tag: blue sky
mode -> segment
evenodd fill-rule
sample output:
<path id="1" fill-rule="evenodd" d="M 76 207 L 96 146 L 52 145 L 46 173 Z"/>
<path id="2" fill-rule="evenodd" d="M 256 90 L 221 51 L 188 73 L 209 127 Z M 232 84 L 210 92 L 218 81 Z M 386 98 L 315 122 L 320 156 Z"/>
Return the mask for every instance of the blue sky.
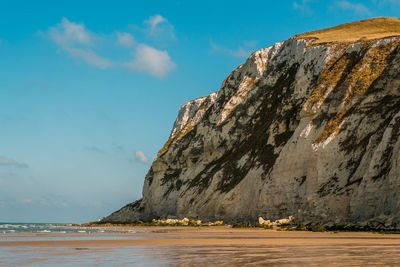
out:
<path id="1" fill-rule="evenodd" d="M 400 10 L 400 0 L 364 1 L 326 1 L 308 0 L 286 1 L 60 1 L 0 1 L 0 221 L 37 222 L 83 222 L 100 218 L 140 197 L 144 177 L 159 149 L 167 139 L 180 105 L 193 98 L 202 96 L 219 89 L 223 79 L 253 51 L 286 39 L 294 34 L 375 16 L 396 16 Z"/>

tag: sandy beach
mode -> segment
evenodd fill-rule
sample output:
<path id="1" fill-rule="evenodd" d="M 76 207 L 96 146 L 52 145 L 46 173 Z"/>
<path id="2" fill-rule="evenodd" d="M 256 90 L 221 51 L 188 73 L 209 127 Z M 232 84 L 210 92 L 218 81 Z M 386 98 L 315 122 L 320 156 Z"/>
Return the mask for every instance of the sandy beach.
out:
<path id="1" fill-rule="evenodd" d="M 0 240 L 0 265 L 43 265 L 80 263 L 86 265 L 132 264 L 138 266 L 150 266 L 156 264 L 172 266 L 184 266 L 188 265 L 199 266 L 222 265 L 241 266 L 245 264 L 319 266 L 397 265 L 400 260 L 400 235 L 393 235 L 357 232 L 324 232 L 320 233 L 314 232 L 281 231 L 252 228 L 238 229 L 225 227 L 133 227 L 128 229 L 137 232 L 127 233 L 96 233 L 92 234 L 84 233 L 65 234 L 47 233 L 43 234 L 25 233 L 3 234 Z"/>

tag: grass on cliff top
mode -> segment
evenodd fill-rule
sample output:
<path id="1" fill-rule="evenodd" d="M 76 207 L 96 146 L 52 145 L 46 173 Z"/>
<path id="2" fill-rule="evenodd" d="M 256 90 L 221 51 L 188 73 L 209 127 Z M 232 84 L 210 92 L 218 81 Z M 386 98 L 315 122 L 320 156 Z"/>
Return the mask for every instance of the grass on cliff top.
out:
<path id="1" fill-rule="evenodd" d="M 376 18 L 368 19 L 348 23 L 329 28 L 308 32 L 301 34 L 295 35 L 295 38 L 302 38 L 306 39 L 311 38 L 316 38 L 314 44 L 322 43 L 337 42 L 354 42 L 360 40 L 369 40 L 387 37 L 392 36 L 396 36 L 400 35 L 400 19 L 392 17 L 380 17 Z"/>

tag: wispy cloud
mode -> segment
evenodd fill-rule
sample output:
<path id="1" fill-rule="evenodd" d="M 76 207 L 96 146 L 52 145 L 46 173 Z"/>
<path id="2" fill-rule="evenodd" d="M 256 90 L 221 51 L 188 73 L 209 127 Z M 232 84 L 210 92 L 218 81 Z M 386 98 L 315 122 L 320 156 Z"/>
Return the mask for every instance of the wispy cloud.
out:
<path id="1" fill-rule="evenodd" d="M 145 19 L 144 23 L 147 27 L 144 29 L 147 34 L 154 38 L 158 40 L 162 40 L 166 41 L 171 39 L 174 40 L 176 39 L 174 26 L 164 17 L 158 14 L 151 16 L 146 20 Z"/>
<path id="2" fill-rule="evenodd" d="M 54 27 L 50 27 L 47 34 L 54 42 L 63 47 L 69 47 L 78 44 L 93 45 L 93 41 L 94 35 L 87 30 L 83 24 L 79 24 L 77 23 L 71 22 L 66 18 L 62 18 L 61 22 Z"/>
<path id="3" fill-rule="evenodd" d="M 136 42 L 134 38 L 130 33 L 122 32 L 118 32 L 117 35 L 117 44 L 121 45 L 122 46 L 129 47 L 133 46 Z"/>
<path id="4" fill-rule="evenodd" d="M 46 194 L 48 195 L 43 195 L 36 199 L 31 199 L 33 200 L 29 203 L 35 203 L 44 206 L 66 207 L 70 206 L 69 205 L 69 202 L 65 196 L 54 194 Z"/>
<path id="5" fill-rule="evenodd" d="M 160 15 L 156 14 L 156 15 L 148 17 L 150 18 L 146 20 L 145 19 L 144 23 L 149 24 L 151 28 L 150 28 L 152 32 L 155 32 L 157 28 L 158 25 L 164 22 L 168 22 L 166 21 L 168 20 Z"/>
<path id="6" fill-rule="evenodd" d="M 212 50 L 216 52 L 222 53 L 233 57 L 242 58 L 247 58 L 253 51 L 256 44 L 256 41 L 246 41 L 243 47 L 242 46 L 237 49 L 230 49 L 217 44 L 215 42 L 211 41 L 210 40 L 210 45 Z"/>
<path id="7" fill-rule="evenodd" d="M 145 155 L 143 151 L 139 150 L 138 149 L 135 153 L 135 156 L 136 160 L 142 163 L 147 164 L 150 162 L 149 158 Z"/>
<path id="8" fill-rule="evenodd" d="M 19 168 L 28 168 L 28 165 L 26 163 L 22 163 L 15 161 L 15 160 L 0 156 L 0 166 L 7 166 Z"/>
<path id="9" fill-rule="evenodd" d="M 84 24 L 72 22 L 66 18 L 62 18 L 61 22 L 54 26 L 49 28 L 44 34 L 40 32 L 42 36 L 51 40 L 63 51 L 67 52 L 71 57 L 82 60 L 91 65 L 101 69 L 106 69 L 112 66 L 128 69 L 135 72 L 142 72 L 147 73 L 158 78 L 163 78 L 172 70 L 177 67 L 166 50 L 161 50 L 147 44 L 136 41 L 132 34 L 128 32 L 117 32 L 114 34 L 100 34 L 92 32 L 86 28 Z M 149 34 L 156 38 L 160 37 L 166 34 L 174 37 L 174 27 L 168 20 L 160 15 L 155 15 L 144 21 L 148 28 L 143 30 Z M 133 56 L 133 60 L 115 60 L 100 56 L 98 52 L 99 48 L 96 44 L 100 41 L 106 44 L 112 44 L 111 50 L 123 46 L 131 50 Z"/>
<path id="10" fill-rule="evenodd" d="M 293 2 L 292 6 L 293 6 L 294 9 L 306 14 L 309 15 L 313 14 L 313 13 L 312 9 L 308 6 L 308 3 L 312 1 L 310 0 L 302 0 L 299 2 Z"/>
<path id="11" fill-rule="evenodd" d="M 99 147 L 95 146 L 85 146 L 84 149 L 89 152 L 100 154 L 106 154 L 107 152 L 103 149 Z"/>
<path id="12" fill-rule="evenodd" d="M 44 36 L 49 38 L 55 43 L 63 50 L 75 58 L 81 59 L 89 64 L 102 69 L 105 69 L 113 65 L 112 61 L 106 58 L 101 57 L 97 53 L 93 51 L 94 44 L 96 39 L 99 39 L 99 37 L 87 30 L 83 24 L 75 23 L 70 21 L 66 18 L 62 18 L 61 22 L 55 26 L 48 29 Z"/>
<path id="13" fill-rule="evenodd" d="M 138 44 L 135 49 L 133 59 L 125 64 L 127 68 L 133 71 L 139 71 L 147 73 L 159 78 L 166 77 L 167 73 L 176 68 L 176 64 L 172 61 L 167 51 L 165 50 L 159 50 L 145 44 Z"/>
<path id="14" fill-rule="evenodd" d="M 113 65 L 113 62 L 110 60 L 102 57 L 90 50 L 78 48 L 65 48 L 66 51 L 73 57 L 78 59 L 82 59 L 88 63 L 89 64 L 97 67 L 101 69 L 105 69 Z"/>
<path id="15" fill-rule="evenodd" d="M 366 15 L 371 15 L 372 13 L 368 7 L 361 3 L 354 3 L 344 0 L 342 1 L 336 2 L 336 5 L 342 10 L 346 11 L 350 11 L 357 15 L 363 16 Z"/>

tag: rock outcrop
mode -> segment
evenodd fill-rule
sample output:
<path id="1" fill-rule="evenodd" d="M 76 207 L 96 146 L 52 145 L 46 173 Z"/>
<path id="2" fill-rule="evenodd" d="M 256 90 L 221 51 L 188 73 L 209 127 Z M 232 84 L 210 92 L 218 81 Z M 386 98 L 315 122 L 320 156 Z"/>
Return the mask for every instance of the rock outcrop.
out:
<path id="1" fill-rule="evenodd" d="M 387 229 L 400 229 L 400 20 L 393 18 L 378 18 L 350 23 L 327 29 L 298 35 L 267 48 L 256 51 L 224 80 L 220 90 L 205 97 L 194 100 L 182 106 L 170 137 L 154 161 L 145 179 L 142 199 L 126 206 L 101 221 L 105 222 L 127 222 L 172 217 L 231 222 L 255 220 L 259 217 L 275 220 L 292 216 L 299 223 L 336 227 L 363 227 Z"/>

